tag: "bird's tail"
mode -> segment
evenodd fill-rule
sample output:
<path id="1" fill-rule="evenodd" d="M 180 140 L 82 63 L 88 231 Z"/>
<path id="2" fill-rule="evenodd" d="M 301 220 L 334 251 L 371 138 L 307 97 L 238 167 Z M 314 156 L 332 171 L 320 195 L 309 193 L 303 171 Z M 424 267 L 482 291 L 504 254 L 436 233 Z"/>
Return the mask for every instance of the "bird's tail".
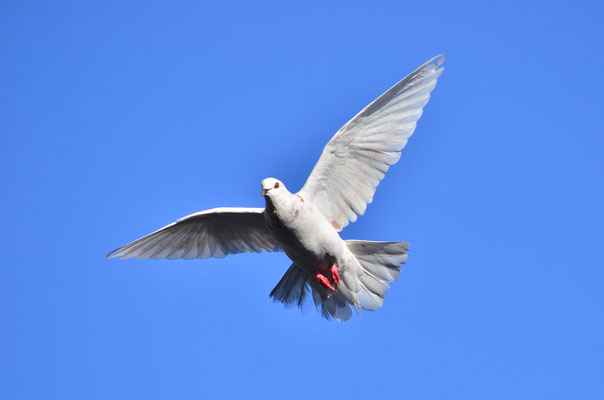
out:
<path id="1" fill-rule="evenodd" d="M 348 320 L 352 314 L 352 306 L 342 291 L 344 286 L 339 285 L 336 291 L 329 291 L 319 284 L 315 278 L 304 269 L 293 263 L 283 277 L 271 292 L 270 296 L 274 301 L 283 303 L 287 307 L 296 306 L 303 308 L 306 300 L 312 292 L 312 298 L 316 307 L 324 318 L 342 321 Z"/>
<path id="2" fill-rule="evenodd" d="M 286 307 L 295 305 L 301 308 L 311 293 L 316 307 L 320 310 L 322 316 L 328 319 L 332 318 L 341 321 L 349 319 L 352 314 L 352 310 L 358 306 L 366 310 L 376 310 L 382 306 L 385 293 L 389 287 L 386 282 L 392 282 L 398 279 L 401 268 L 400 264 L 406 263 L 410 243 L 402 242 L 379 242 L 352 240 L 345 241 L 348 248 L 358 261 L 361 267 L 358 277 L 358 289 L 355 294 L 342 282 L 335 291 L 327 291 L 305 270 L 293 264 L 270 294 L 271 298 L 277 302 L 282 302 Z"/>
<path id="3" fill-rule="evenodd" d="M 361 289 L 355 293 L 361 308 L 371 311 L 376 310 L 382 306 L 385 292 L 390 288 L 386 282 L 392 282 L 398 279 L 401 269 L 400 264 L 405 264 L 407 260 L 407 255 L 410 245 L 406 242 L 383 242 L 352 240 L 347 240 L 346 243 L 348 248 L 357 259 L 361 267 L 361 272 L 358 277 Z"/>
<path id="4" fill-rule="evenodd" d="M 310 290 L 309 277 L 305 270 L 294 263 L 290 267 L 279 282 L 271 292 L 269 296 L 271 298 L 276 302 L 281 302 L 287 307 L 295 305 L 302 308 L 308 295 Z"/>

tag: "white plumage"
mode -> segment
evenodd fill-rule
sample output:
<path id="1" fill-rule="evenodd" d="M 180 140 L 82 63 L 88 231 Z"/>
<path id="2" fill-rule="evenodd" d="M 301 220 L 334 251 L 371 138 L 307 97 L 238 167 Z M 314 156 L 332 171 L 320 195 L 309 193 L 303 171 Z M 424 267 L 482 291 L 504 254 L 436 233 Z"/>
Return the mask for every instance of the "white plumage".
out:
<path id="1" fill-rule="evenodd" d="M 208 258 L 212 257 L 221 258 L 229 254 L 236 254 L 246 252 L 277 251 L 282 250 L 276 238 L 267 233 L 263 212 L 264 208 L 228 208 L 224 207 L 198 212 L 182 218 L 175 222 L 161 229 L 116 250 L 109 254 L 108 258 L 119 257 L 125 259 L 129 258 L 178 259 Z"/>
<path id="2" fill-rule="evenodd" d="M 446 56 L 439 56 L 427 62 L 398 83 L 356 115 L 335 134 L 326 146 L 318 162 L 300 193 L 311 197 L 324 216 L 333 223 L 335 228 L 340 230 L 365 212 L 367 204 L 371 203 L 375 189 L 391 165 L 398 161 L 402 150 L 412 134 L 435 85 L 444 68 L 439 68 L 445 60 Z"/>
<path id="3" fill-rule="evenodd" d="M 350 317 L 353 309 L 376 310 L 382 306 L 385 293 L 389 288 L 386 282 L 395 281 L 399 277 L 400 265 L 406 263 L 409 244 L 404 242 L 343 241 L 337 233 L 365 212 L 367 205 L 372 201 L 375 189 L 391 165 L 398 161 L 402 150 L 413 132 L 438 78 L 445 69 L 441 66 L 447 56 L 437 56 L 421 66 L 365 108 L 338 131 L 328 143 L 303 188 L 296 194 L 290 193 L 282 182 L 274 178 L 267 178 L 261 183 L 267 208 L 217 208 L 192 214 L 110 253 L 108 257 L 161 259 L 222 257 L 243 252 L 285 251 L 293 263 L 270 295 L 274 300 L 301 307 L 311 293 L 314 302 L 324 317 L 343 321 Z"/>

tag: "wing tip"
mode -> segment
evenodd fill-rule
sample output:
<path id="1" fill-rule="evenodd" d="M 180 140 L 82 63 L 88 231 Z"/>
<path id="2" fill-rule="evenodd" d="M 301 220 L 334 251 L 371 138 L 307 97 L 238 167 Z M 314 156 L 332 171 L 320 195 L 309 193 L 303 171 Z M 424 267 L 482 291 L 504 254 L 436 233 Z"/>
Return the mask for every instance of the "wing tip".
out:
<path id="1" fill-rule="evenodd" d="M 120 247 L 120 248 L 114 250 L 109 253 L 104 257 L 107 259 L 112 259 L 117 258 L 119 257 L 121 259 L 131 258 L 132 256 L 129 257 L 128 258 L 126 253 L 124 253 L 124 247 Z"/>
<path id="2" fill-rule="evenodd" d="M 448 57 L 448 55 L 443 53 L 442 53 L 438 55 L 437 55 L 427 62 L 427 64 L 434 64 L 437 68 L 441 66 L 446 60 Z"/>
<path id="3" fill-rule="evenodd" d="M 118 259 L 123 260 L 128 258 L 132 258 L 132 256 L 129 257 L 124 254 L 120 252 L 111 252 L 105 256 L 105 259 Z"/>
<path id="4" fill-rule="evenodd" d="M 421 66 L 416 70 L 418 71 L 422 71 L 431 70 L 432 72 L 437 71 L 444 68 L 445 67 L 441 68 L 442 64 L 445 62 L 448 57 L 449 56 L 443 53 L 434 57 L 427 61 Z"/>
<path id="5" fill-rule="evenodd" d="M 117 249 L 108 253 L 105 257 L 107 259 L 112 259 L 118 257 L 118 251 L 121 249 Z"/>

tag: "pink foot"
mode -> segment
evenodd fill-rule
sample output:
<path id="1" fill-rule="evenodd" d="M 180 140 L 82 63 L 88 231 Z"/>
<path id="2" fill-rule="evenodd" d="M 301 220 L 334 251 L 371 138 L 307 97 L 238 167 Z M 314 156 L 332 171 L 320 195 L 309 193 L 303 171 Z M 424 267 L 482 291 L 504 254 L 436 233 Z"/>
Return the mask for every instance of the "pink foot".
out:
<path id="1" fill-rule="evenodd" d="M 339 270 L 336 264 L 333 264 L 331 267 L 330 271 L 331 273 L 331 277 L 334 284 L 336 286 L 338 285 L 340 281 Z"/>
<path id="2" fill-rule="evenodd" d="M 315 275 L 317 280 L 326 288 L 330 290 L 335 291 L 335 288 L 333 287 L 325 276 L 319 273 L 318 273 Z"/>

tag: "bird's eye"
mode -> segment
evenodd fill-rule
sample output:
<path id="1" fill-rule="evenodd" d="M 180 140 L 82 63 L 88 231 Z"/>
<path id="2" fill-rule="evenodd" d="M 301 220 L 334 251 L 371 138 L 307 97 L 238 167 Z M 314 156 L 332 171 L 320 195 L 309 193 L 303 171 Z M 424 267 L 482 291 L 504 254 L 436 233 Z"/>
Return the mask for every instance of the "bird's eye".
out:
<path id="1" fill-rule="evenodd" d="M 279 188 L 279 182 L 276 182 L 274 185 L 275 190 L 276 189 Z"/>

